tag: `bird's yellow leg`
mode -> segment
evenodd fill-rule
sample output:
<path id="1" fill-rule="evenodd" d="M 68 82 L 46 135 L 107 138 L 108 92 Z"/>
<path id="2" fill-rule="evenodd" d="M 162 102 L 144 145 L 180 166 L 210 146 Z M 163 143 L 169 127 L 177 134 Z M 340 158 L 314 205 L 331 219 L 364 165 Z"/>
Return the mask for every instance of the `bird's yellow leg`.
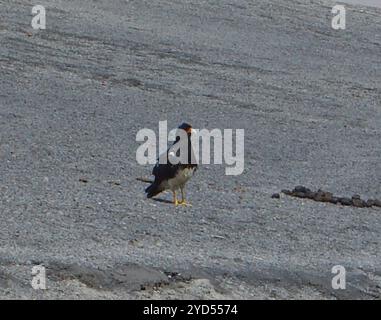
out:
<path id="1" fill-rule="evenodd" d="M 173 202 L 175 205 L 176 207 L 179 203 L 177 199 L 176 192 L 177 191 L 173 191 Z"/>
<path id="2" fill-rule="evenodd" d="M 184 188 L 181 188 L 181 192 L 182 198 L 181 202 L 178 203 L 185 206 L 192 206 L 191 204 L 186 202 L 185 197 L 185 195 Z"/>

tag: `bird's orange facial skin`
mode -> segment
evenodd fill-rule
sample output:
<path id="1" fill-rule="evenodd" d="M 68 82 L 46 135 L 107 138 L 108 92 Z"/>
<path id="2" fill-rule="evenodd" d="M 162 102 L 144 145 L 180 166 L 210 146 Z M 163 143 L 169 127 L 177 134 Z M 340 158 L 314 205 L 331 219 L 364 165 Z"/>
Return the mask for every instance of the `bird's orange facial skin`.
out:
<path id="1" fill-rule="evenodd" d="M 177 128 L 183 130 L 188 134 L 189 136 L 192 132 L 193 131 L 192 126 L 186 123 L 183 123 L 182 125 Z"/>
<path id="2" fill-rule="evenodd" d="M 190 126 L 186 128 L 185 131 L 189 134 L 191 134 L 192 130 L 192 127 Z"/>

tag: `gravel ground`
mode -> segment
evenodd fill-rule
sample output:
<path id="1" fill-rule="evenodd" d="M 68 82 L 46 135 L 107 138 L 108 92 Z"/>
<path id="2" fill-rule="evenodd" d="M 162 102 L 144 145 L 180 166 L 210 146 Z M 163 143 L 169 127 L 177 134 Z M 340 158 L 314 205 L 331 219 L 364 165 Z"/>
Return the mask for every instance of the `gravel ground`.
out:
<path id="1" fill-rule="evenodd" d="M 0 0 L 0 298 L 33 299 L 208 298 L 257 299 L 381 299 L 381 209 L 345 207 L 289 197 L 271 198 L 272 193 L 301 184 L 315 190 L 319 188 L 344 196 L 359 194 L 365 198 L 381 198 L 381 62 L 381 9 L 347 5 L 347 30 L 336 31 L 331 28 L 332 2 L 299 0 L 219 1 L 74 0 L 34 1 Z M 189 184 L 188 197 L 193 206 L 176 208 L 164 201 L 146 200 L 144 192 L 145 184 L 135 178 L 150 175 L 152 167 L 138 165 L 134 156 L 139 143 L 135 141 L 137 131 L 144 127 L 158 130 L 158 120 L 168 120 L 170 129 L 185 121 L 197 128 L 245 128 L 245 172 L 238 176 L 226 176 L 222 165 L 203 165 Z M 47 30 L 34 31 L 30 26 L 32 4 L 46 4 Z M 47 290 L 33 290 L 30 283 L 32 265 L 43 264 L 47 269 Z M 333 290 L 331 267 L 338 264 L 347 268 L 346 290 Z M 164 194 L 159 199 L 170 200 L 171 194 Z"/>

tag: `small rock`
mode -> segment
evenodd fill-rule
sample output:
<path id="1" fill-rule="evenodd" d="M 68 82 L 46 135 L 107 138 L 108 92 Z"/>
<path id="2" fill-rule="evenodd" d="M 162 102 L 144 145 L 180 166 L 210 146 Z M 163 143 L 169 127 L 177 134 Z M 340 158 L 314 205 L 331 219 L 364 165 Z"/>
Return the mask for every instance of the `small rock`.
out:
<path id="1" fill-rule="evenodd" d="M 339 198 L 339 202 L 343 205 L 345 206 L 349 206 L 352 205 L 352 200 L 348 198 L 344 197 L 343 198 Z"/>
<path id="2" fill-rule="evenodd" d="M 381 207 L 381 200 L 375 199 L 374 202 L 374 206 Z"/>
<path id="3" fill-rule="evenodd" d="M 88 183 L 88 179 L 84 178 L 80 178 L 79 181 L 83 183 Z"/>
<path id="4" fill-rule="evenodd" d="M 315 194 L 314 199 L 315 201 L 319 201 L 319 202 L 323 201 L 324 193 L 320 188 Z"/>
<path id="5" fill-rule="evenodd" d="M 333 194 L 329 192 L 326 192 L 325 197 L 326 201 L 329 202 L 332 200 L 333 196 Z"/>
<path id="6" fill-rule="evenodd" d="M 364 201 L 360 199 L 356 198 L 352 198 L 352 202 L 355 207 L 363 208 L 367 206 L 367 203 Z"/>
<path id="7" fill-rule="evenodd" d="M 353 195 L 352 198 L 352 200 L 361 200 L 361 199 L 360 195 Z"/>
<path id="8" fill-rule="evenodd" d="M 273 194 L 272 194 L 271 198 L 276 199 L 280 199 L 280 194 L 279 193 L 275 193 Z"/>
<path id="9" fill-rule="evenodd" d="M 292 194 L 293 196 L 301 198 L 306 198 L 306 193 L 302 192 L 297 192 L 293 191 Z"/>
<path id="10" fill-rule="evenodd" d="M 375 204 L 375 200 L 371 199 L 368 199 L 367 202 L 367 206 L 370 207 L 374 206 Z"/>
<path id="11" fill-rule="evenodd" d="M 289 190 L 283 189 L 281 192 L 287 195 L 292 195 L 292 192 Z"/>
<path id="12" fill-rule="evenodd" d="M 306 193 L 310 191 L 311 191 L 311 190 L 303 186 L 296 186 L 293 191 L 296 192 Z"/>
<path id="13" fill-rule="evenodd" d="M 372 199 L 368 199 L 366 202 L 366 206 L 369 208 L 374 206 L 374 200 Z"/>
<path id="14" fill-rule="evenodd" d="M 325 202 L 331 202 L 333 195 L 332 193 L 328 192 L 323 192 L 321 198 L 323 199 L 320 201 Z"/>
<path id="15" fill-rule="evenodd" d="M 339 202 L 339 198 L 337 197 L 332 197 L 330 203 L 337 204 Z"/>
<path id="16" fill-rule="evenodd" d="M 316 195 L 316 193 L 311 191 L 309 191 L 305 193 L 306 198 L 310 199 L 314 199 Z"/>

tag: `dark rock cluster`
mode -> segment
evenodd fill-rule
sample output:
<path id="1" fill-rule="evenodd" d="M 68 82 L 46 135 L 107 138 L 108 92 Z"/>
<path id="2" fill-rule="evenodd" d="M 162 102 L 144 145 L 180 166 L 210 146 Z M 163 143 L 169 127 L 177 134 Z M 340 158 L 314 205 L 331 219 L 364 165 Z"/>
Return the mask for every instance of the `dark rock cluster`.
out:
<path id="1" fill-rule="evenodd" d="M 381 200 L 376 199 L 372 199 L 364 200 L 358 195 L 354 195 L 350 198 L 346 197 L 339 197 L 335 196 L 331 193 L 320 189 L 315 192 L 303 186 L 296 186 L 292 191 L 288 190 L 282 190 L 282 193 L 291 196 L 310 199 L 315 201 L 332 203 L 333 204 L 340 204 L 346 206 L 352 206 L 362 208 L 377 207 L 381 207 Z"/>

